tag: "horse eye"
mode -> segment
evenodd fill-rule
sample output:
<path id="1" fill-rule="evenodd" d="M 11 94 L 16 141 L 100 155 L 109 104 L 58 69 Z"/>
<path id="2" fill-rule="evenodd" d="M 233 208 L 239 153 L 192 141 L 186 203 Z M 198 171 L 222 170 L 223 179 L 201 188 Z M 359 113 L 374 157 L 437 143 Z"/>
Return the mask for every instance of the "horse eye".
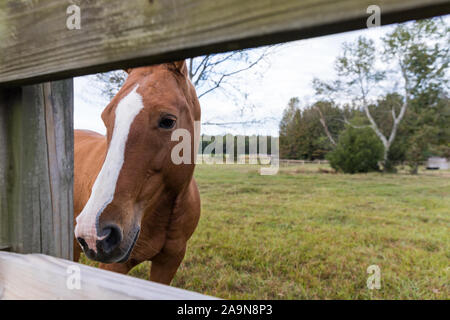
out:
<path id="1" fill-rule="evenodd" d="M 176 122 L 176 120 L 172 118 L 162 118 L 159 123 L 159 127 L 165 129 L 169 129 L 173 128 Z"/>

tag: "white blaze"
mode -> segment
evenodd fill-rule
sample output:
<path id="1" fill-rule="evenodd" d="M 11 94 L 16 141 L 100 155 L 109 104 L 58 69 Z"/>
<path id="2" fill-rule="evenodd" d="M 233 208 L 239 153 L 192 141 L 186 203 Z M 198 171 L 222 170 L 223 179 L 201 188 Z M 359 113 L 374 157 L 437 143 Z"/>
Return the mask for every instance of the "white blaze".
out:
<path id="1" fill-rule="evenodd" d="M 104 163 L 99 173 L 93 186 L 91 195 L 86 205 L 76 220 L 75 236 L 83 238 L 91 249 L 96 251 L 96 240 L 102 240 L 97 236 L 98 221 L 102 212 L 105 208 L 113 199 L 119 175 L 124 162 L 124 156 L 125 148 L 131 125 L 135 118 L 144 107 L 141 95 L 136 92 L 138 85 L 118 103 L 115 112 L 115 119 L 112 137 Z"/>

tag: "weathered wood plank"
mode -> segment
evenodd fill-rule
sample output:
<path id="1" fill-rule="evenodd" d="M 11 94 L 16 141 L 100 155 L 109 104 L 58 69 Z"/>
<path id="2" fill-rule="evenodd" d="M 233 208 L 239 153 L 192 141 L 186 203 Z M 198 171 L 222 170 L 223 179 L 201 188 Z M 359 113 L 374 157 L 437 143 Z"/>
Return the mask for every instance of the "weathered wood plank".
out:
<path id="1" fill-rule="evenodd" d="M 9 247 L 10 243 L 9 234 L 9 221 L 8 214 L 7 191 L 7 185 L 8 159 L 7 129 L 7 120 L 6 109 L 0 107 L 0 250 Z M 4 100 L 7 98 L 4 96 L 0 96 L 0 101 Z"/>
<path id="2" fill-rule="evenodd" d="M 238 49 L 364 28 L 368 17 L 367 8 L 371 5 L 379 5 L 381 9 L 381 23 L 386 24 L 450 13 L 450 2 L 446 0 L 297 0 L 148 0 L 82 0 L 71 2 L 56 0 L 41 0 L 25 1 L 8 0 L 0 2 L 0 84 L 14 84 L 35 83 L 121 68 L 171 61 L 192 56 Z M 81 10 L 81 29 L 69 30 L 66 26 L 67 15 L 66 10 L 71 3 L 77 3 Z"/>
<path id="3" fill-rule="evenodd" d="M 23 253 L 43 253 L 70 259 L 73 255 L 73 199 L 73 80 L 69 79 L 50 83 L 0 90 L 0 109 L 3 116 L 5 125 L 0 133 L 7 145 L 8 163 L 6 178 L 2 184 L 6 191 L 7 205 L 0 207 L 2 217 L 7 221 L 9 232 L 9 241 L 12 251 Z"/>
<path id="4" fill-rule="evenodd" d="M 43 85 L 46 130 L 50 193 L 52 208 L 48 233 L 51 238 L 46 241 L 54 246 L 52 255 L 69 258 L 73 257 L 73 156 L 74 148 L 73 125 L 73 82 L 71 78 L 70 80 L 50 82 Z"/>
<path id="5" fill-rule="evenodd" d="M 169 299 L 191 299 L 202 300 L 215 298 L 208 296 L 127 276 L 44 255 L 36 254 L 23 255 L 19 254 L 0 252 L 0 299 L 148 299 L 156 299 L 160 300 Z M 77 289 L 77 275 L 80 281 L 79 289 Z"/>

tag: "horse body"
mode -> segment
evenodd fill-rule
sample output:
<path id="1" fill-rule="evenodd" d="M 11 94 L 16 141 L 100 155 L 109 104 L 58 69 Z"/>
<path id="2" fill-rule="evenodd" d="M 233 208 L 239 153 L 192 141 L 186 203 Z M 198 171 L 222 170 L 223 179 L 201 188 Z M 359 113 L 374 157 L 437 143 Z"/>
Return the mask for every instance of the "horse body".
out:
<path id="1" fill-rule="evenodd" d="M 74 179 L 74 213 L 76 222 L 75 235 L 80 245 L 75 242 L 75 260 L 78 260 L 82 248 L 88 258 L 101 262 L 100 267 L 109 270 L 124 273 L 143 261 L 152 261 L 150 280 L 169 284 L 184 257 L 187 242 L 196 228 L 200 213 L 200 198 L 193 175 L 196 146 L 192 138 L 192 162 L 175 165 L 171 159 L 171 151 L 176 142 L 171 140 L 171 132 L 176 129 L 183 129 L 195 136 L 195 121 L 200 121 L 200 108 L 194 88 L 188 79 L 185 62 L 176 63 L 131 69 L 125 84 L 101 114 L 107 128 L 107 137 L 91 131 L 75 130 Z"/>

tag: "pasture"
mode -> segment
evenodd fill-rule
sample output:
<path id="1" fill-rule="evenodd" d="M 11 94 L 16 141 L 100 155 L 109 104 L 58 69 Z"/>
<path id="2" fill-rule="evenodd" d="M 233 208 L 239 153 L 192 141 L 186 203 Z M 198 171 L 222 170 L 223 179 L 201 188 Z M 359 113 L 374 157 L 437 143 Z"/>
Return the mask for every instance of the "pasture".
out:
<path id="1" fill-rule="evenodd" d="M 450 172 L 421 172 L 416 176 L 405 174 L 383 174 L 379 173 L 348 175 L 327 173 L 326 165 L 310 165 L 283 166 L 277 176 L 259 176 L 257 166 L 243 165 L 198 165 L 195 173 L 202 199 L 202 214 L 198 228 L 189 242 L 186 257 L 172 282 L 173 286 L 227 299 L 450 299 Z M 381 290 L 367 290 L 367 267 L 375 264 L 381 268 Z M 134 268 L 130 275 L 148 280 L 150 264 L 146 262 Z M 83 263 L 94 264 L 83 257 Z"/>

